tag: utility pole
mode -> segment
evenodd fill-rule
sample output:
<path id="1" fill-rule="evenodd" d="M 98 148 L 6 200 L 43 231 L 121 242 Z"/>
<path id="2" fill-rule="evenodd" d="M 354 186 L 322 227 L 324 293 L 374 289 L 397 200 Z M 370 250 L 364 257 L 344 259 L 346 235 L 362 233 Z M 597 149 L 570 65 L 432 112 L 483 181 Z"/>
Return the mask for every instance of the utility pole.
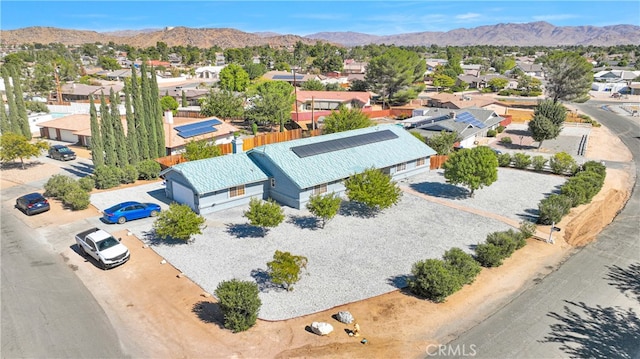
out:
<path id="1" fill-rule="evenodd" d="M 295 67 L 292 69 L 293 77 L 294 94 L 295 98 L 294 105 L 296 113 L 296 117 L 295 121 L 298 122 L 299 120 L 298 115 L 299 117 L 298 110 L 297 92 L 296 75 Z"/>
<path id="2" fill-rule="evenodd" d="M 312 122 L 312 130 L 315 130 L 316 128 L 315 124 L 314 111 L 314 106 L 315 108 L 314 101 L 314 97 L 312 96 L 311 108 L 312 114 L 311 112 Z"/>
<path id="3" fill-rule="evenodd" d="M 63 104 L 61 94 L 61 87 L 59 75 L 59 66 L 55 66 L 54 71 L 54 73 L 56 84 L 57 98 L 56 98 L 58 106 Z"/>

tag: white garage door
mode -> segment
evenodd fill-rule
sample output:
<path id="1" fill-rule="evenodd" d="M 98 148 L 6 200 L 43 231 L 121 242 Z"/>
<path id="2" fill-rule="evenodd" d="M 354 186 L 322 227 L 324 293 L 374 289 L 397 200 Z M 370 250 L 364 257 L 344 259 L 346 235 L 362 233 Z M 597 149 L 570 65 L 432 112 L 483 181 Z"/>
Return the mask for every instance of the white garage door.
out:
<path id="1" fill-rule="evenodd" d="M 176 182 L 173 182 L 172 185 L 173 196 L 173 200 L 181 204 L 186 204 L 190 207 L 196 212 L 198 212 L 196 208 L 195 209 L 194 196 L 193 192 L 191 189 Z"/>

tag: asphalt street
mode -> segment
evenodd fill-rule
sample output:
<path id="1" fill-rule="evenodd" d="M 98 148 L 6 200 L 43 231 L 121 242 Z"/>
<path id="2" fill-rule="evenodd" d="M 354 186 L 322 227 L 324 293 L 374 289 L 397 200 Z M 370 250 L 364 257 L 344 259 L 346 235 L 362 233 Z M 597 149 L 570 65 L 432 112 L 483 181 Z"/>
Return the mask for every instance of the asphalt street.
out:
<path id="1" fill-rule="evenodd" d="M 640 196 L 637 181 L 630 200 L 612 223 L 599 234 L 596 241 L 578 251 L 555 271 L 530 289 L 523 292 L 486 320 L 440 348 L 433 348 L 428 356 L 495 358 L 563 358 L 567 357 L 594 358 L 640 358 Z M 620 115 L 603 109 L 601 104 L 589 102 L 578 106 L 580 110 L 602 123 L 619 136 L 632 153 L 636 162 L 640 157 L 640 119 Z M 638 167 L 633 164 L 633 171 L 638 175 Z"/>

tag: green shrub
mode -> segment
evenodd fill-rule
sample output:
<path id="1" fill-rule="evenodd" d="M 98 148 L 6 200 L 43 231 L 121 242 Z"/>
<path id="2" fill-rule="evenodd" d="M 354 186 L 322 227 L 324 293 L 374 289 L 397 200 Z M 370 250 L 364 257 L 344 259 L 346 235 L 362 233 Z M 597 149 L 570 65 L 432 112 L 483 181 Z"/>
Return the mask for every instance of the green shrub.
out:
<path id="1" fill-rule="evenodd" d="M 495 130 L 488 130 L 487 133 L 487 137 L 495 137 L 497 133 L 497 131 Z"/>
<path id="2" fill-rule="evenodd" d="M 525 239 L 531 237 L 535 234 L 537 229 L 537 225 L 533 222 L 528 221 L 524 220 L 526 221 L 521 222 L 519 228 L 520 231 Z"/>
<path id="3" fill-rule="evenodd" d="M 77 180 L 78 183 L 83 190 L 87 192 L 91 192 L 95 187 L 95 180 L 90 176 L 86 176 Z"/>
<path id="4" fill-rule="evenodd" d="M 548 160 L 543 156 L 539 155 L 537 155 L 532 158 L 532 165 L 535 171 L 541 171 L 545 168 L 544 167 Z"/>
<path id="5" fill-rule="evenodd" d="M 552 224 L 553 222 L 558 223 L 570 211 L 572 200 L 566 196 L 558 194 L 553 194 L 539 202 L 539 214 L 538 223 L 546 225 Z"/>
<path id="6" fill-rule="evenodd" d="M 202 234 L 202 230 L 205 226 L 205 218 L 195 213 L 187 204 L 179 204 L 174 202 L 169 205 L 169 209 L 160 212 L 153 224 L 155 235 L 159 238 L 168 239 L 166 238 L 181 240 L 189 243 L 193 235 Z"/>
<path id="7" fill-rule="evenodd" d="M 500 142 L 506 144 L 512 144 L 512 140 L 511 137 L 507 136 L 500 138 Z"/>
<path id="8" fill-rule="evenodd" d="M 126 165 L 122 170 L 122 175 L 121 180 L 120 178 L 121 183 L 126 184 L 133 183 L 137 180 L 139 176 L 138 169 L 133 165 Z"/>
<path id="9" fill-rule="evenodd" d="M 514 167 L 518 168 L 519 169 L 524 169 L 528 167 L 531 163 L 532 162 L 530 156 L 523 153 L 516 153 L 514 156 Z"/>
<path id="10" fill-rule="evenodd" d="M 50 113 L 50 111 L 46 104 L 42 102 L 32 101 L 26 101 L 25 104 L 26 107 L 29 111 L 41 113 Z"/>
<path id="11" fill-rule="evenodd" d="M 215 290 L 215 294 L 218 299 L 221 311 L 224 317 L 224 327 L 231 330 L 235 333 L 247 330 L 255 325 L 258 313 L 262 303 L 259 297 L 259 290 L 256 283 L 247 281 L 240 281 L 234 278 L 233 280 L 220 282 Z"/>
<path id="12" fill-rule="evenodd" d="M 45 196 L 57 198 L 61 198 L 66 192 L 70 190 L 75 183 L 74 179 L 68 176 L 58 174 L 51 176 L 44 186 L 45 192 Z"/>
<path id="13" fill-rule="evenodd" d="M 508 153 L 498 154 L 498 163 L 500 167 L 506 167 L 510 166 L 512 159 L 510 154 Z"/>
<path id="14" fill-rule="evenodd" d="M 549 161 L 549 165 L 553 173 L 558 174 L 564 174 L 573 172 L 578 166 L 576 162 L 571 155 L 564 152 L 559 152 L 554 155 Z"/>
<path id="15" fill-rule="evenodd" d="M 472 284 L 476 277 L 481 272 L 481 267 L 477 261 L 470 255 L 459 248 L 454 247 L 447 251 L 445 253 L 443 257 L 444 262 L 448 265 L 450 270 L 456 273 L 460 277 L 462 284 Z"/>
<path id="16" fill-rule="evenodd" d="M 600 191 L 604 183 L 604 178 L 596 172 L 579 172 L 576 176 L 569 178 L 561 188 L 561 194 L 571 198 L 573 207 L 583 204 L 589 203 L 594 196 Z"/>
<path id="17" fill-rule="evenodd" d="M 93 176 L 95 181 L 95 186 L 99 189 L 106 189 L 116 187 L 120 184 L 122 176 L 122 171 L 119 167 L 105 166 L 97 166 L 94 170 Z"/>
<path id="18" fill-rule="evenodd" d="M 496 129 L 497 133 L 502 133 L 505 129 L 505 127 L 501 125 L 499 125 Z"/>
<path id="19" fill-rule="evenodd" d="M 161 167 L 159 163 L 154 160 L 148 160 L 141 161 L 137 164 L 137 168 L 139 173 L 139 179 L 145 180 L 149 180 L 158 178 L 161 171 Z"/>
<path id="20" fill-rule="evenodd" d="M 606 175 L 606 168 L 602 163 L 595 161 L 586 161 L 582 166 L 583 171 L 588 172 L 593 172 L 599 174 L 604 179 Z"/>
<path id="21" fill-rule="evenodd" d="M 503 262 L 502 252 L 500 248 L 492 244 L 486 243 L 476 245 L 478 246 L 475 248 L 476 254 L 476 259 L 480 264 L 482 266 L 487 268 L 500 266 Z"/>
<path id="22" fill-rule="evenodd" d="M 478 245 L 476 248 L 476 259 L 482 266 L 489 267 L 494 267 L 502 265 L 504 259 L 510 257 L 516 250 L 525 246 L 526 242 L 527 234 L 521 230 L 517 231 L 510 229 L 506 231 L 500 231 L 491 233 L 487 236 L 486 243 Z"/>
<path id="23" fill-rule="evenodd" d="M 74 210 L 82 210 L 88 208 L 90 201 L 90 196 L 88 192 L 82 189 L 80 185 L 76 181 L 65 194 L 62 198 L 63 203 L 67 206 Z"/>
<path id="24" fill-rule="evenodd" d="M 451 269 L 451 266 L 447 265 L 443 260 L 435 259 L 428 259 L 424 261 L 419 261 L 413 264 L 412 271 L 413 277 L 408 280 L 408 286 L 411 292 L 417 295 L 431 300 L 435 302 L 442 302 L 450 295 L 454 293 L 462 287 L 464 283 L 461 275 Z"/>

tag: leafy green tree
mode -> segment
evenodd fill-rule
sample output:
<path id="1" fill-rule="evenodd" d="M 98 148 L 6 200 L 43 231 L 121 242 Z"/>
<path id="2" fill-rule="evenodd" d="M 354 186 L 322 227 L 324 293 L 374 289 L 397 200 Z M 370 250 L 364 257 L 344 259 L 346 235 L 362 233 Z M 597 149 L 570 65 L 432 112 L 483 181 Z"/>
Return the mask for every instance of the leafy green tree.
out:
<path id="1" fill-rule="evenodd" d="M 554 102 L 551 100 L 547 99 L 539 102 L 536 106 L 534 110 L 534 116 L 539 115 L 543 116 L 547 118 L 555 125 L 559 127 L 565 122 L 567 114 L 567 110 L 562 103 Z"/>
<path id="2" fill-rule="evenodd" d="M 205 140 L 195 141 L 197 140 L 193 140 L 188 142 L 185 146 L 185 151 L 183 157 L 189 161 L 193 161 L 203 159 L 215 157 L 222 155 L 222 152 L 219 147 Z"/>
<path id="3" fill-rule="evenodd" d="M 102 67 L 105 70 L 117 70 L 121 68 L 117 60 L 114 58 L 106 56 L 100 56 L 98 59 L 98 66 Z"/>
<path id="4" fill-rule="evenodd" d="M 374 124 L 369 117 L 358 108 L 348 108 L 342 104 L 336 110 L 332 110 L 330 114 L 325 117 L 323 131 L 325 134 L 334 133 L 357 129 L 369 127 Z"/>
<path id="5" fill-rule="evenodd" d="M 397 204 L 401 197 L 401 191 L 393 181 L 390 176 L 375 168 L 370 168 L 361 173 L 353 175 L 345 180 L 346 194 L 350 201 L 358 202 L 363 204 L 373 210 L 377 211 L 385 209 Z"/>
<path id="6" fill-rule="evenodd" d="M 553 102 L 564 101 L 568 101 L 583 102 L 588 100 L 588 92 L 590 91 L 593 80 L 592 65 L 582 56 L 575 52 L 557 51 L 543 58 L 543 62 L 545 70 L 545 76 L 547 80 L 546 89 L 549 97 L 553 98 Z"/>
<path id="7" fill-rule="evenodd" d="M 110 94 L 110 107 L 111 123 L 113 127 L 113 134 L 115 138 L 115 145 L 117 164 L 121 168 L 129 164 L 129 156 L 126 138 L 118 106 L 119 99 L 111 87 Z"/>
<path id="8" fill-rule="evenodd" d="M 334 193 L 323 195 L 313 195 L 310 197 L 306 207 L 313 215 L 322 219 L 322 224 L 321 226 L 323 229 L 327 222 L 333 218 L 338 213 L 342 201 L 340 197 Z"/>
<path id="9" fill-rule="evenodd" d="M 446 265 L 449 266 L 450 270 L 456 273 L 460 277 L 462 284 L 469 284 L 473 282 L 481 270 L 481 266 L 474 259 L 470 254 L 464 252 L 462 249 L 453 247 L 444 253 L 443 258 Z"/>
<path id="10" fill-rule="evenodd" d="M 456 78 L 453 78 L 445 74 L 435 74 L 433 80 L 433 84 L 439 91 L 440 89 L 444 90 L 448 89 L 454 86 L 456 82 Z"/>
<path id="11" fill-rule="evenodd" d="M 138 170 L 139 175 L 139 179 L 150 180 L 158 178 L 161 170 L 160 164 L 154 160 L 148 159 L 139 162 L 136 166 Z"/>
<path id="12" fill-rule="evenodd" d="M 160 99 L 160 103 L 163 111 L 172 111 L 174 114 L 178 112 L 176 111 L 179 106 L 178 102 L 171 96 L 165 96 Z"/>
<path id="13" fill-rule="evenodd" d="M 96 188 L 101 189 L 106 189 L 116 187 L 120 185 L 122 176 L 122 171 L 120 168 L 113 166 L 101 165 L 94 168 L 93 176 L 95 183 Z"/>
<path id="14" fill-rule="evenodd" d="M 94 101 L 91 95 L 89 99 L 90 103 L 90 124 L 91 140 L 90 144 L 91 150 L 92 161 L 95 167 L 101 166 L 105 164 L 104 149 L 101 131 L 101 127 L 99 123 Z"/>
<path id="15" fill-rule="evenodd" d="M 509 80 L 505 78 L 495 77 L 491 79 L 487 83 L 490 88 L 491 88 L 494 93 L 503 89 L 508 85 L 509 81 Z"/>
<path id="16" fill-rule="evenodd" d="M 267 69 L 265 65 L 261 63 L 257 64 L 255 64 L 251 62 L 252 63 L 249 63 L 245 64 L 244 69 L 247 73 L 249 77 L 250 81 L 258 78 L 265 74 L 267 71 Z"/>
<path id="17" fill-rule="evenodd" d="M 549 165 L 553 173 L 558 174 L 563 174 L 569 172 L 573 173 L 577 167 L 577 163 L 573 157 L 565 152 L 557 153 L 549 159 Z"/>
<path id="18" fill-rule="evenodd" d="M 49 147 L 46 141 L 39 140 L 34 143 L 32 143 L 23 135 L 11 132 L 0 134 L 0 162 L 4 164 L 11 161 L 15 161 L 16 159 L 20 159 L 22 169 L 25 169 L 24 160 L 29 158 L 38 156 Z"/>
<path id="19" fill-rule="evenodd" d="M 482 146 L 469 149 L 462 149 L 453 153 L 443 165 L 444 171 L 444 176 L 448 183 L 465 185 L 469 188 L 471 198 L 476 190 L 490 185 L 497 180 L 497 172 L 498 162 L 497 157 L 490 147 Z"/>
<path id="20" fill-rule="evenodd" d="M 25 104 L 28 111 L 39 113 L 50 113 L 50 111 L 46 104 L 42 102 L 32 101 L 26 101 Z"/>
<path id="21" fill-rule="evenodd" d="M 325 86 L 318 80 L 317 79 L 313 79 L 305 82 L 301 85 L 301 89 L 303 90 L 310 91 L 321 91 L 325 90 Z"/>
<path id="22" fill-rule="evenodd" d="M 255 95 L 252 100 L 252 106 L 247 114 L 249 119 L 253 120 L 259 123 L 276 124 L 280 124 L 280 132 L 284 131 L 284 124 L 290 120 L 292 107 L 295 101 L 294 90 L 293 86 L 286 82 L 282 81 L 267 81 L 259 84 L 255 90 Z"/>
<path id="23" fill-rule="evenodd" d="M 426 62 L 415 52 L 401 49 L 396 47 L 392 47 L 379 56 L 373 57 L 369 62 L 366 72 L 365 79 L 372 89 L 384 97 L 390 100 L 396 92 L 409 86 L 415 82 L 422 79 L 426 70 Z"/>
<path id="24" fill-rule="evenodd" d="M 365 92 L 369 90 L 369 86 L 367 82 L 363 80 L 359 80 L 357 79 L 353 81 L 352 81 L 350 85 L 349 91 L 360 92 Z"/>
<path id="25" fill-rule="evenodd" d="M 186 204 L 179 204 L 174 202 L 169 205 L 169 210 L 161 211 L 153 224 L 153 228 L 157 237 L 165 239 L 170 238 L 189 242 L 194 234 L 201 234 L 205 226 L 205 218 L 197 214 Z"/>
<path id="26" fill-rule="evenodd" d="M 431 300 L 435 302 L 444 302 L 447 297 L 462 288 L 463 284 L 462 276 L 450 269 L 452 268 L 442 260 L 436 259 L 428 259 L 423 261 L 419 261 L 413 264 L 411 272 L 413 276 L 408 282 L 408 287 L 414 294 Z"/>
<path id="27" fill-rule="evenodd" d="M 205 116 L 216 116 L 223 119 L 240 119 L 244 117 L 244 106 L 243 108 L 244 99 L 240 96 L 235 95 L 233 92 L 224 90 L 219 91 L 211 90 L 206 98 L 203 99 L 200 104 L 201 108 L 200 113 Z"/>
<path id="28" fill-rule="evenodd" d="M 270 199 L 266 201 L 263 201 L 256 198 L 250 198 L 249 209 L 243 213 L 243 216 L 247 218 L 252 226 L 261 227 L 264 233 L 268 227 L 277 227 L 285 218 L 283 210 L 277 203 Z"/>
<path id="29" fill-rule="evenodd" d="M 572 202 L 571 198 L 558 194 L 551 194 L 550 196 L 540 201 L 538 206 L 539 210 L 539 214 L 538 223 L 546 225 L 552 224 L 553 222 L 558 223 L 570 211 Z"/>
<path id="30" fill-rule="evenodd" d="M 257 284 L 253 282 L 234 279 L 227 281 L 223 281 L 219 283 L 214 293 L 218 300 L 224 319 L 224 326 L 235 333 L 247 330 L 253 326 L 256 322 L 258 313 L 262 303 L 259 297 L 259 290 Z"/>
<path id="31" fill-rule="evenodd" d="M 528 129 L 532 136 L 534 140 L 539 142 L 539 148 L 541 147 L 544 140 L 550 139 L 554 139 L 558 137 L 561 131 L 560 127 L 555 125 L 551 120 L 544 116 L 540 114 L 534 114 L 534 116 L 528 125 Z"/>
<path id="32" fill-rule="evenodd" d="M 308 262 L 307 258 L 303 256 L 293 255 L 289 252 L 284 252 L 276 250 L 273 257 L 273 261 L 268 262 L 267 266 L 269 270 L 269 275 L 273 283 L 283 285 L 287 291 L 293 291 L 293 285 L 299 281 L 301 269 L 306 268 L 307 262 Z"/>
<path id="33" fill-rule="evenodd" d="M 426 139 L 425 141 L 427 145 L 437 152 L 437 154 L 442 155 L 447 155 L 453 152 L 455 144 L 460 141 L 460 137 L 457 132 L 448 132 L 443 130 L 438 134 Z"/>
<path id="34" fill-rule="evenodd" d="M 219 83 L 219 87 L 224 90 L 239 92 L 242 92 L 246 90 L 250 82 L 249 75 L 240 65 L 232 63 L 228 65 L 221 70 L 219 75 L 220 79 Z"/>
<path id="35" fill-rule="evenodd" d="M 344 91 L 344 87 L 343 89 L 340 84 L 336 83 L 328 83 L 324 86 L 324 90 L 327 91 Z"/>

